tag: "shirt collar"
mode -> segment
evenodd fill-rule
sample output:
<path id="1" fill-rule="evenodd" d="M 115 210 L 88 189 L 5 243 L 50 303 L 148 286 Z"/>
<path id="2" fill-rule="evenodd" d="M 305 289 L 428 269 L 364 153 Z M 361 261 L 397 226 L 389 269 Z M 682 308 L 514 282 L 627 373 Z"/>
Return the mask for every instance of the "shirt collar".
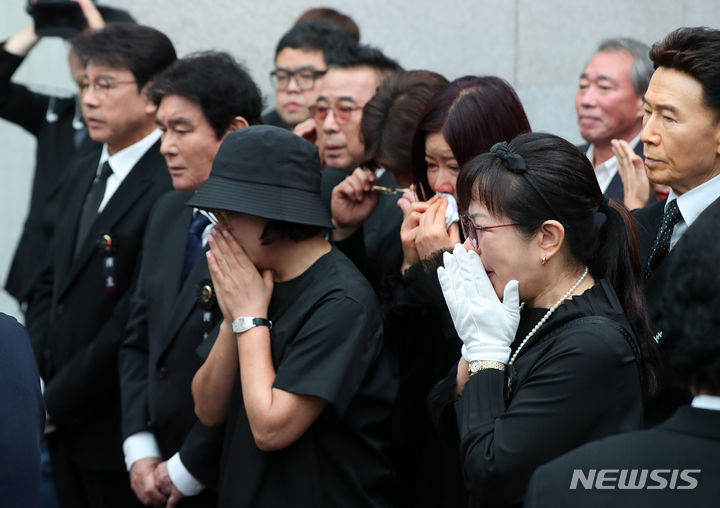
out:
<path id="1" fill-rule="evenodd" d="M 696 408 L 714 410 L 720 410 L 720 396 L 716 396 L 708 395 L 702 394 L 704 395 L 698 395 L 694 397 L 691 403 L 691 406 Z"/>
<path id="2" fill-rule="evenodd" d="M 586 151 L 586 155 L 590 161 L 594 164 L 594 144 L 590 143 Z M 637 145 L 640 141 L 640 132 L 638 135 L 628 142 L 629 146 L 634 150 Z M 617 166 L 617 160 L 616 156 L 613 156 L 602 164 L 606 164 L 611 161 Z"/>
<path id="3" fill-rule="evenodd" d="M 159 129 L 155 129 L 145 137 L 133 144 L 121 150 L 110 156 L 108 152 L 107 144 L 103 145 L 98 168 L 98 172 L 105 161 L 109 162 L 114 174 L 118 176 L 122 181 L 142 157 L 150 148 L 161 137 L 162 133 Z"/>
<path id="4" fill-rule="evenodd" d="M 720 175 L 719 175 L 690 190 L 678 197 L 672 189 L 669 194 L 665 206 L 665 210 L 672 200 L 677 200 L 677 205 L 682 215 L 683 220 L 689 227 L 704 210 L 720 196 Z"/>

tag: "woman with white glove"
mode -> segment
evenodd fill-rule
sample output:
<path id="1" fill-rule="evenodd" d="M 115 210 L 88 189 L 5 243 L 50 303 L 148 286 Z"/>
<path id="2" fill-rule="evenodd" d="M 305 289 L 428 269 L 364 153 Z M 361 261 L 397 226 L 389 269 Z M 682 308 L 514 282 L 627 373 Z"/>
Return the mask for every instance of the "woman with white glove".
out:
<path id="1" fill-rule="evenodd" d="M 639 249 L 628 211 L 619 203 L 609 204 L 598 187 L 592 166 L 582 152 L 558 136 L 532 133 L 520 135 L 509 143 L 499 143 L 465 165 L 458 179 L 458 196 L 461 209 L 468 212 L 461 220 L 466 242 L 444 256 L 444 267 L 438 268 L 438 277 L 456 329 L 463 344 L 461 360 L 448 378 L 436 386 L 428 400 L 437 424 L 454 423 L 459 434 L 464 481 L 469 491 L 471 506 L 514 506 L 522 503 L 529 478 L 536 467 L 588 441 L 641 427 L 643 394 L 654 387 L 653 361 L 657 354 L 649 333 L 641 289 L 642 274 Z"/>

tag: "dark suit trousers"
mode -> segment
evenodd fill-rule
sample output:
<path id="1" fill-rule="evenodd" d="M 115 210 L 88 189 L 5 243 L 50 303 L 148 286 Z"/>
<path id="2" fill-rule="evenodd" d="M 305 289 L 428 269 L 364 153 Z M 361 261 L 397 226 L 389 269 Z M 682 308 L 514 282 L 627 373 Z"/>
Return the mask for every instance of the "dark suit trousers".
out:
<path id="1" fill-rule="evenodd" d="M 115 472 L 93 471 L 81 468 L 71 460 L 62 437 L 56 432 L 48 435 L 48 441 L 54 478 L 58 500 L 62 508 L 130 508 L 143 506 L 135 495 L 130 486 L 129 474 L 123 471 Z"/>

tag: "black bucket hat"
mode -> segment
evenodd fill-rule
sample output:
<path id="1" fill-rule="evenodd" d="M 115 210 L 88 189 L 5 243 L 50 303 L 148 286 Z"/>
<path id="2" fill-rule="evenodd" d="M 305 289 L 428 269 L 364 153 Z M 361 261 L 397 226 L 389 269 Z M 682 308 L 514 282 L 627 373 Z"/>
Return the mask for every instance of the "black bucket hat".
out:
<path id="1" fill-rule="evenodd" d="M 272 126 L 258 125 L 244 128 L 229 133 L 223 141 L 214 160 L 209 178 L 186 204 L 195 207 L 205 209 L 217 209 L 243 213 L 263 218 L 328 228 L 333 228 L 328 208 L 323 204 L 320 195 L 320 162 L 316 146 L 287 130 Z"/>

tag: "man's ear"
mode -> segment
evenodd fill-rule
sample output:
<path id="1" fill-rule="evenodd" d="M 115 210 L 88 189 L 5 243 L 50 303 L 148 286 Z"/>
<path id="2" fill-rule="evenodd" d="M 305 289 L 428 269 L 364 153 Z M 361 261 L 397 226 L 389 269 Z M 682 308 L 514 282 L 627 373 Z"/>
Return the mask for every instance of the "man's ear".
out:
<path id="1" fill-rule="evenodd" d="M 148 94 L 149 86 L 150 88 L 151 83 L 146 83 L 140 92 L 144 99 L 146 104 L 145 107 L 145 113 L 148 115 L 156 115 L 158 107 L 150 98 Z"/>
<path id="2" fill-rule="evenodd" d="M 223 139 L 229 133 L 235 130 L 241 129 L 249 126 L 248 121 L 244 117 L 240 116 L 236 116 L 231 122 L 223 136 Z"/>

